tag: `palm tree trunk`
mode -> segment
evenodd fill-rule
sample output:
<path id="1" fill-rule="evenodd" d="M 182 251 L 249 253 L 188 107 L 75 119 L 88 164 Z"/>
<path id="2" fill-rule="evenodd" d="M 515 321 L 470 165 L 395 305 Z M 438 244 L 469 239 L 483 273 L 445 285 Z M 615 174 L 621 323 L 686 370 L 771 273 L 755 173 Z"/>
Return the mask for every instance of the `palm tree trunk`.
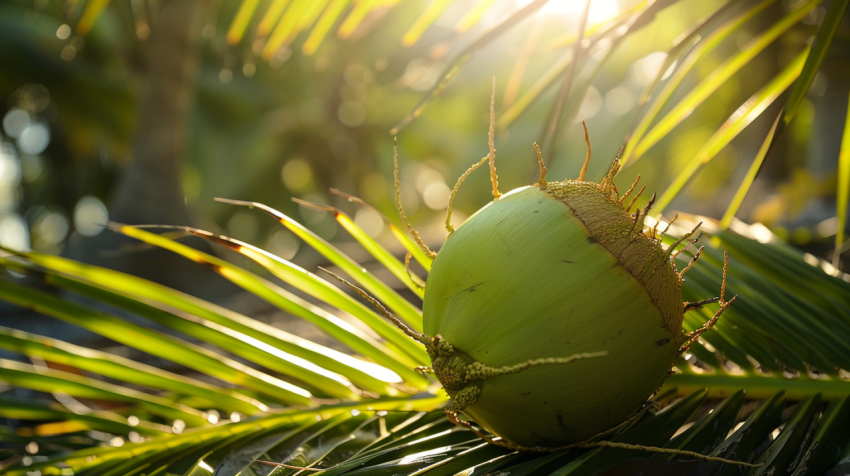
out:
<path id="1" fill-rule="evenodd" d="M 164 0 L 153 16 L 151 36 L 142 46 L 144 64 L 137 110 L 138 119 L 131 163 L 122 172 L 113 191 L 109 206 L 110 220 L 126 224 L 160 224 L 187 225 L 191 223 L 181 184 L 183 164 L 186 156 L 190 112 L 196 89 L 199 58 L 200 29 L 207 6 L 207 1 Z M 199 269 L 191 263 L 183 263 L 171 253 L 161 250 L 139 250 L 136 242 L 110 231 L 105 231 L 94 238 L 84 239 L 72 244 L 68 253 L 72 258 L 129 273 L 188 291 L 205 270 Z"/>

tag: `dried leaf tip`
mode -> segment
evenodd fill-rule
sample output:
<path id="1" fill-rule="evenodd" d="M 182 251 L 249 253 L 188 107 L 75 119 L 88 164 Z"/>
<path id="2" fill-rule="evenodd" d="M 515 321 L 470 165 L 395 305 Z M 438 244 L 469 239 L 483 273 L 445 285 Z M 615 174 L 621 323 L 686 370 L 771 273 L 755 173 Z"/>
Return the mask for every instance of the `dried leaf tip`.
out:
<path id="1" fill-rule="evenodd" d="M 454 200 L 460 186 L 471 173 L 473 171 L 489 160 L 489 157 L 485 157 L 468 168 L 458 179 L 450 195 L 447 211 L 446 220 L 446 228 L 450 236 L 454 231 L 454 227 L 451 222 L 451 218 Z"/>
<path id="2" fill-rule="evenodd" d="M 578 181 L 583 181 L 585 177 L 589 164 L 591 157 L 591 145 L 587 126 L 585 120 L 581 120 L 582 124 L 584 133 L 584 137 L 586 145 L 586 157 L 579 176 Z"/>
<path id="3" fill-rule="evenodd" d="M 669 246 L 666 251 L 667 257 L 670 257 L 675 250 L 675 248 L 685 240 L 691 237 L 701 226 L 703 222 L 699 222 L 690 232 L 684 235 L 676 241 Z"/>
<path id="4" fill-rule="evenodd" d="M 492 192 L 494 199 L 498 199 L 501 195 L 499 189 L 498 178 L 495 165 L 495 153 L 496 151 L 494 143 L 495 127 L 495 101 L 496 81 L 494 75 L 492 82 L 492 88 L 490 106 L 490 121 L 488 137 L 489 154 L 488 156 L 490 167 L 490 173 L 492 188 Z"/>
<path id="5" fill-rule="evenodd" d="M 400 179 L 397 141 L 397 137 L 393 137 L 394 157 L 394 185 L 395 201 L 401 223 L 407 227 L 416 243 L 423 251 L 427 255 L 433 258 L 437 256 L 437 253 L 433 251 L 424 243 L 419 234 L 415 229 L 408 221 L 403 209 L 400 194 Z"/>
<path id="6" fill-rule="evenodd" d="M 614 159 L 608 173 L 606 175 L 600 182 L 599 189 L 605 193 L 610 195 L 612 192 L 612 186 L 614 179 L 619 171 L 620 167 L 619 157 Z"/>
<path id="7" fill-rule="evenodd" d="M 541 186 L 547 186 L 546 177 L 548 170 L 544 163 L 541 151 L 538 144 L 535 141 L 533 144 L 537 157 L 540 170 L 540 175 L 538 184 Z"/>
<path id="8" fill-rule="evenodd" d="M 624 200 L 633 192 L 639 181 L 642 175 L 638 174 L 635 180 L 629 189 L 619 198 L 618 203 L 622 205 Z"/>
<path id="9" fill-rule="evenodd" d="M 317 268 L 326 273 L 349 288 L 373 305 L 375 309 L 394 324 L 409 337 L 424 344 L 430 340 L 430 337 L 418 332 L 411 328 L 388 310 L 381 302 L 371 296 L 364 290 L 338 275 L 322 267 Z"/>
<path id="10" fill-rule="evenodd" d="M 716 299 L 720 302 L 720 307 L 710 320 L 706 322 L 703 326 L 689 333 L 684 335 L 684 341 L 679 350 L 679 354 L 685 352 L 692 344 L 698 340 L 703 333 L 714 327 L 720 316 L 736 299 L 737 295 L 726 301 L 725 296 L 727 281 L 728 253 L 724 251 L 724 258 L 723 273 L 720 296 Z M 709 300 L 702 302 L 693 304 L 700 305 L 714 300 Z M 685 311 L 688 307 L 686 303 Z M 692 262 L 697 258 L 695 257 Z"/>

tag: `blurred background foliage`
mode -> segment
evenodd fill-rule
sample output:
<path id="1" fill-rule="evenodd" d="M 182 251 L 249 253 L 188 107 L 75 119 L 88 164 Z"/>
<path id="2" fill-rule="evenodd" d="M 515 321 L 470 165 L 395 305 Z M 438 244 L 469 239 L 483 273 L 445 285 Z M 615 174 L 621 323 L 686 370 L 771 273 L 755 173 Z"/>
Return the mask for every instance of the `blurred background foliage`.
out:
<path id="1" fill-rule="evenodd" d="M 297 206 L 290 197 L 333 204 L 351 213 L 359 225 L 388 246 L 394 246 L 384 221 L 369 208 L 355 208 L 327 192 L 330 186 L 362 197 L 388 216 L 393 216 L 391 129 L 410 113 L 482 34 L 496 28 L 498 35 L 480 45 L 459 73 L 420 115 L 399 131 L 402 202 L 429 242 L 438 243 L 444 238 L 443 213 L 456 177 L 486 152 L 490 80 L 496 76 L 497 143 L 500 177 L 505 190 L 529 183 L 536 167 L 531 142 L 540 140 L 565 74 L 574 76 L 558 147 L 544 147 L 551 177 L 575 178 L 585 155 L 579 119 L 586 119 L 595 156 L 588 176 L 598 180 L 638 122 L 641 96 L 659 75 L 664 80 L 694 44 L 690 38 L 668 60 L 666 52 L 687 34 L 706 35 L 757 2 L 657 1 L 654 15 L 607 56 L 607 50 L 629 14 L 647 5 L 644 1 L 594 0 L 589 11 L 586 56 L 572 73 L 564 66 L 571 56 L 584 1 L 363 1 L 207 0 L 184 5 L 166 0 L 103 1 L 7 0 L 0 4 L 0 92 L 3 121 L 1 244 L 63 254 L 125 270 L 118 257 L 146 255 L 101 235 L 104 222 L 191 224 L 263 246 L 285 257 L 308 263 L 317 260 L 291 235 L 245 211 L 212 201 L 217 196 L 258 201 L 290 213 L 329 240 L 351 241 L 329 214 Z M 744 221 L 760 221 L 779 236 L 830 260 L 838 224 L 835 205 L 837 160 L 847 95 L 850 30 L 845 20 L 780 146 L 767 159 L 737 215 Z M 782 0 L 771 2 L 698 60 L 661 112 L 665 113 L 726 61 L 789 13 L 804 7 L 806 14 L 727 80 L 621 174 L 623 184 L 641 173 L 648 190 L 662 192 L 730 115 L 785 67 L 811 42 L 825 16 L 827 3 Z M 720 217 L 737 189 L 783 101 L 777 101 L 690 180 L 667 209 Z M 456 224 L 489 200 L 487 176 L 473 173 L 455 202 Z M 531 11 L 507 28 L 502 23 L 524 9 Z"/>

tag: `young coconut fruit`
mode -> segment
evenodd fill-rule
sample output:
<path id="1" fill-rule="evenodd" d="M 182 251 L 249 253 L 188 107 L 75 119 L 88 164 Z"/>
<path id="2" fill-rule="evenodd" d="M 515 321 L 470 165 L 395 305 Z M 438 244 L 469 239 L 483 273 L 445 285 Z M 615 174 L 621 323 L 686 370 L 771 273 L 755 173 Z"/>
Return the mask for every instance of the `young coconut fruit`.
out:
<path id="1" fill-rule="evenodd" d="M 649 407 L 650 399 L 670 372 L 675 359 L 712 326 L 734 298 L 725 301 L 725 265 L 721 297 L 694 303 L 681 301 L 682 276 L 698 259 L 701 249 L 681 272 L 675 267 L 675 247 L 695 233 L 696 229 L 664 249 L 658 228 L 644 229 L 644 221 L 655 197 L 645 207 L 629 214 L 637 196 L 625 205 L 637 182 L 621 197 L 612 182 L 619 168 L 618 158 L 600 184 L 583 180 L 591 149 L 579 180 L 547 183 L 545 167 L 537 149 L 541 170 L 540 182 L 499 195 L 491 137 L 491 155 L 473 166 L 460 178 L 451 198 L 468 174 L 489 159 L 495 199 L 454 230 L 447 216 L 448 238 L 438 255 L 427 248 L 407 221 L 399 203 L 399 213 L 422 248 L 434 258 L 425 289 L 423 311 L 424 334 L 410 329 L 368 294 L 339 277 L 413 338 L 425 346 L 433 365 L 418 370 L 433 373 L 451 398 L 445 410 L 452 422 L 469 427 L 487 441 L 514 449 L 551 450 L 567 447 L 616 446 L 656 451 L 672 451 L 597 440 Z M 721 308 L 704 326 L 688 334 L 681 329 L 685 311 L 718 301 Z M 501 439 L 493 440 L 457 417 L 460 411 Z M 709 459 L 700 454 L 671 450 Z"/>
<path id="2" fill-rule="evenodd" d="M 494 200 L 475 213 L 456 230 L 451 226 L 451 200 L 447 220 L 448 237 L 438 254 L 428 249 L 407 221 L 398 199 L 398 165 L 396 152 L 396 195 L 400 216 L 424 251 L 434 258 L 424 294 L 423 314 L 424 334 L 410 329 L 366 293 L 352 286 L 411 337 L 424 345 L 433 363 L 420 371 L 433 373 L 451 398 L 445 410 L 452 422 L 470 427 L 488 441 L 515 449 L 554 449 L 572 446 L 609 446 L 618 444 L 598 440 L 647 408 L 652 396 L 670 372 L 675 359 L 714 323 L 734 298 L 724 301 L 725 269 L 721 297 L 695 303 L 683 302 L 681 295 L 682 276 L 698 258 L 700 249 L 681 273 L 675 264 L 675 247 L 696 232 L 696 228 L 669 247 L 663 248 L 658 228 L 645 229 L 644 221 L 655 197 L 644 208 L 629 213 L 641 191 L 626 205 L 636 183 L 620 197 L 613 181 L 620 167 L 618 158 L 599 184 L 583 180 L 590 156 L 589 138 L 587 157 L 579 179 L 547 183 L 545 166 L 535 143 L 541 171 L 539 183 L 500 194 L 494 161 L 493 128 L 491 119 L 490 154 L 461 175 L 451 198 L 469 173 L 489 160 Z M 685 311 L 719 300 L 721 308 L 707 324 L 690 334 L 681 330 Z M 460 411 L 500 439 L 492 440 L 458 417 Z"/>
<path id="3" fill-rule="evenodd" d="M 423 311 L 425 334 L 439 337 L 441 348 L 430 349 L 433 371 L 451 397 L 450 411 L 461 411 L 494 434 L 521 447 L 556 447 L 583 441 L 620 424 L 641 408 L 666 378 L 683 344 L 693 338 L 681 332 L 685 306 L 681 297 L 681 276 L 658 238 L 642 231 L 647 208 L 630 216 L 621 199 L 614 196 L 612 182 L 618 164 L 600 184 L 584 181 L 544 182 L 507 192 L 477 212 L 446 240 L 428 276 Z M 518 372 L 521 362 L 572 364 L 539 366 Z M 454 350 L 448 356 L 442 350 L 448 342 Z M 602 358 L 582 358 L 604 353 Z"/>

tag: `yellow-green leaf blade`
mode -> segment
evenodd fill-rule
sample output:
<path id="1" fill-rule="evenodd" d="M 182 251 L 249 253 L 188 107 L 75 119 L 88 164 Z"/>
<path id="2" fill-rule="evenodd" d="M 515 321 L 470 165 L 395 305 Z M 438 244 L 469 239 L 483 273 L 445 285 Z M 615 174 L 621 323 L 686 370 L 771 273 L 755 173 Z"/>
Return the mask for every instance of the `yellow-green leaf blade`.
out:
<path id="1" fill-rule="evenodd" d="M 184 341 L 122 320 L 117 318 L 50 295 L 46 293 L 0 280 L 0 298 L 17 305 L 29 308 L 37 312 L 60 319 L 148 353 L 193 368 L 229 382 L 251 388 L 281 402 L 311 405 L 310 393 L 293 385 Z"/>
<path id="2" fill-rule="evenodd" d="M 226 39 L 229 44 L 233 45 L 237 44 L 241 40 L 248 25 L 258 5 L 259 0 L 242 0 L 239 8 L 231 24 L 226 36 Z"/>
<path id="3" fill-rule="evenodd" d="M 415 22 L 409 29 L 402 38 L 402 44 L 406 47 L 413 46 L 419 39 L 425 31 L 445 10 L 450 4 L 452 0 L 433 0 L 420 15 Z"/>
<path id="4" fill-rule="evenodd" d="M 342 320 L 314 306 L 270 282 L 225 261 L 161 236 L 130 226 L 120 226 L 120 232 L 145 242 L 171 251 L 200 263 L 211 265 L 217 272 L 238 285 L 286 311 L 311 322 L 344 344 L 399 374 L 411 383 L 426 384 L 427 380 L 415 372 L 403 362 L 403 358 L 397 354 Z M 419 344 L 406 337 L 399 329 L 390 328 L 397 336 L 387 332 L 385 337 L 396 338 L 398 344 L 408 347 L 411 351 L 425 354 Z"/>
<path id="5" fill-rule="evenodd" d="M 669 112 L 646 135 L 635 148 L 634 155 L 638 157 L 642 155 L 664 137 L 702 103 L 725 82 L 783 34 L 802 19 L 824 0 L 810 0 L 796 10 L 786 15 L 764 32 L 755 38 L 751 42 L 713 71 L 695 87 Z"/>
<path id="6" fill-rule="evenodd" d="M 388 286 L 335 247 L 296 221 L 284 214 L 265 205 L 255 202 L 237 201 L 217 199 L 222 202 L 251 207 L 256 207 L 273 217 L 350 276 L 376 298 L 385 304 L 402 319 L 416 329 L 421 329 L 422 316 L 421 311 Z"/>
<path id="7" fill-rule="evenodd" d="M 312 55 L 319 47 L 330 29 L 340 16 L 345 8 L 348 4 L 350 0 L 332 0 L 331 3 L 323 13 L 305 41 L 302 47 L 302 53 L 306 55 Z"/>
<path id="8" fill-rule="evenodd" d="M 117 434 L 128 434 L 133 431 L 145 436 L 155 436 L 167 434 L 169 427 L 141 420 L 135 425 L 130 425 L 127 418 L 112 412 L 97 410 L 86 413 L 74 413 L 58 403 L 31 399 L 24 399 L 0 397 L 0 417 L 22 420 L 61 422 L 61 424 L 50 423 L 37 426 L 34 430 L 36 435 L 48 436 L 65 432 L 71 432 L 80 428 L 76 423 L 86 428 Z"/>
<path id="9" fill-rule="evenodd" d="M 63 392 L 74 397 L 89 398 L 125 402 L 137 405 L 155 414 L 174 420 L 180 419 L 190 426 L 205 426 L 210 424 L 200 411 L 184 405 L 174 403 L 166 399 L 109 383 L 62 371 L 46 368 L 36 368 L 31 365 L 0 358 L 0 380 L 12 386 L 50 393 Z"/>
<path id="10" fill-rule="evenodd" d="M 374 257 L 398 278 L 409 289 L 421 298 L 424 296 L 424 289 L 415 283 L 413 281 L 402 263 L 380 244 L 359 227 L 349 216 L 343 213 L 335 213 L 336 221 L 347 231 Z"/>
<path id="11" fill-rule="evenodd" d="M 424 252 L 407 234 L 403 232 L 394 224 L 390 223 L 390 229 L 392 234 L 423 268 L 428 272 L 430 272 L 433 261 L 433 259 Z"/>
<path id="12" fill-rule="evenodd" d="M 270 33 L 284 11 L 288 7 L 291 0 L 273 0 L 266 11 L 257 28 L 257 36 L 264 37 Z"/>
<path id="13" fill-rule="evenodd" d="M 338 309 L 346 312 L 359 319 L 382 336 L 386 336 L 390 342 L 402 344 L 407 351 L 411 352 L 411 357 L 417 359 L 412 365 L 419 365 L 427 359 L 421 347 L 412 344 L 411 340 L 400 333 L 399 329 L 355 299 L 327 281 L 300 267 L 271 253 L 249 244 L 233 239 L 189 227 L 180 227 L 184 230 L 195 235 L 226 247 L 249 258 L 262 266 L 275 276 L 302 291 Z"/>
<path id="14" fill-rule="evenodd" d="M 82 347 L 55 339 L 37 335 L 10 328 L 0 327 L 0 347 L 29 356 L 35 356 L 47 361 L 66 365 L 130 383 L 173 392 L 179 394 L 196 396 L 213 403 L 215 407 L 251 415 L 262 412 L 259 404 L 241 395 L 189 377 L 179 375 L 116 355 Z"/>
<path id="15" fill-rule="evenodd" d="M 769 107 L 798 77 L 808 54 L 808 48 L 801 53 L 775 77 L 765 86 L 753 95 L 739 107 L 702 147 L 679 174 L 656 202 L 653 208 L 657 213 L 661 213 L 687 183 L 700 167 L 712 160 L 716 155 Z"/>
<path id="16" fill-rule="evenodd" d="M 89 33 L 98 18 L 103 10 L 110 2 L 110 0 L 91 0 L 86 3 L 85 8 L 76 26 L 77 35 L 84 36 Z"/>
<path id="17" fill-rule="evenodd" d="M 800 76 L 786 102 L 783 115 L 783 122 L 786 127 L 795 116 L 807 93 L 831 45 L 836 32 L 843 18 L 850 0 L 832 0 L 823 21 L 819 29 L 817 38 Z"/>
<path id="18" fill-rule="evenodd" d="M 346 377 L 361 388 L 382 394 L 393 394 L 394 389 L 387 384 L 401 380 L 398 375 L 379 365 L 359 359 L 286 332 L 212 303 L 147 280 L 115 271 L 73 261 L 65 258 L 32 252 L 21 255 L 41 267 L 53 276 L 57 274 L 75 281 L 84 287 L 77 286 L 73 291 L 85 293 L 85 286 L 94 286 L 102 290 L 128 298 L 125 302 L 141 301 L 169 311 L 175 310 L 201 324 L 223 334 L 245 341 L 253 339 Z M 222 344 L 214 333 L 194 331 L 181 325 L 179 320 L 169 319 L 165 324 L 173 328 L 180 327 L 180 331 Z M 58 276 L 53 284 L 68 287 Z M 135 303 L 134 312 L 143 312 L 139 307 L 142 303 Z M 102 294 L 95 299 L 106 299 Z M 8 260 L 0 264 L 9 266 Z M 156 315 L 145 315 L 155 319 Z"/>
<path id="19" fill-rule="evenodd" d="M 621 158 L 621 164 L 624 165 L 632 159 L 637 145 L 644 137 L 649 128 L 674 91 L 692 69 L 698 60 L 717 46 L 734 31 L 777 0 L 765 0 L 740 13 L 717 28 L 705 38 L 696 44 L 692 50 L 684 59 L 657 96 L 639 122 L 626 145 Z M 639 158 L 639 154 L 633 158 Z"/>
<path id="20" fill-rule="evenodd" d="M 844 241 L 844 232 L 846 225 L 848 206 L 850 199 L 850 100 L 848 102 L 847 114 L 841 144 L 838 163 L 838 180 L 836 198 L 838 225 L 835 242 L 836 246 L 833 258 L 833 265 L 837 268 Z"/>

